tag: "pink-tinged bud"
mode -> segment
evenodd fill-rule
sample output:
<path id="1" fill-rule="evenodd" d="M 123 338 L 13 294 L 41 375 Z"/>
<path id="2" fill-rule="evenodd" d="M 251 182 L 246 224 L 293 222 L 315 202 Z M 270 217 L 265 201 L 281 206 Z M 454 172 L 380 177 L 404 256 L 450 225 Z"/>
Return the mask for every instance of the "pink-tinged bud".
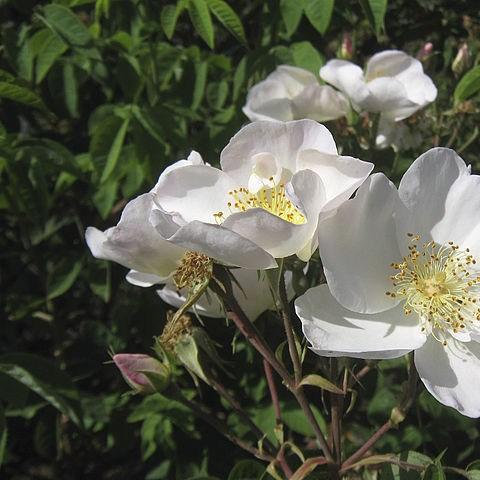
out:
<path id="1" fill-rule="evenodd" d="M 459 75 L 466 71 L 469 65 L 470 59 L 470 55 L 467 43 L 463 43 L 461 47 L 460 47 L 451 67 L 453 72 Z"/>
<path id="2" fill-rule="evenodd" d="M 353 55 L 353 42 L 350 33 L 346 32 L 345 34 L 344 32 L 340 50 L 339 55 L 341 59 L 348 60 L 352 59 Z"/>
<path id="3" fill-rule="evenodd" d="M 120 371 L 125 380 L 131 388 L 137 392 L 145 395 L 157 392 L 165 388 L 168 384 L 170 372 L 169 368 L 158 360 L 145 354 L 128 354 L 117 354 L 113 356 L 113 360 Z"/>
<path id="4" fill-rule="evenodd" d="M 429 42 L 428 42 L 423 45 L 423 46 L 418 52 L 416 58 L 421 61 L 425 61 L 432 54 L 433 50 L 433 43 Z"/>

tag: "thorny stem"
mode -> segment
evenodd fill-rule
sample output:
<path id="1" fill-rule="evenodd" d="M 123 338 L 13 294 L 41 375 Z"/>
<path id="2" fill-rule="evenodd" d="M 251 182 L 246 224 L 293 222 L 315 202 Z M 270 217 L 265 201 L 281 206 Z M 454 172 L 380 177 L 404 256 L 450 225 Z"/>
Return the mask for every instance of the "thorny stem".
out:
<path id="1" fill-rule="evenodd" d="M 281 423 L 281 411 L 278 394 L 276 387 L 274 378 L 272 368 L 266 359 L 263 359 L 263 365 L 266 379 L 273 405 L 275 414 L 276 422 L 277 424 Z"/>
<path id="2" fill-rule="evenodd" d="M 358 461 L 373 447 L 378 440 L 392 428 L 397 426 L 403 419 L 414 400 L 416 391 L 417 377 L 417 373 L 414 364 L 414 358 L 412 352 L 409 355 L 409 367 L 407 384 L 404 395 L 400 403 L 396 409 L 401 418 L 397 420 L 393 419 L 392 417 L 379 428 L 364 444 L 341 465 L 340 475 L 341 474 Z"/>
<path id="3" fill-rule="evenodd" d="M 301 382 L 302 376 L 302 367 L 295 339 L 295 334 L 293 328 L 293 324 L 290 312 L 290 307 L 286 290 L 284 271 L 282 266 L 280 273 L 278 291 L 279 289 L 279 297 L 282 309 L 282 315 L 287 338 L 289 351 L 293 366 L 295 382 L 297 385 Z"/>
<path id="4" fill-rule="evenodd" d="M 311 425 L 314 431 L 318 442 L 326 458 L 329 463 L 334 463 L 333 457 L 323 434 L 306 397 L 302 387 L 296 383 L 284 366 L 278 361 L 273 352 L 256 328 L 244 313 L 234 296 L 232 290 L 231 281 L 226 271 L 223 269 L 216 271 L 216 277 L 220 279 L 224 288 L 213 279 L 210 283 L 210 287 L 219 297 L 223 299 L 230 310 L 229 316 L 242 333 L 252 345 L 262 356 L 276 371 L 281 377 L 284 383 L 294 395 Z"/>
<path id="5" fill-rule="evenodd" d="M 275 460 L 271 455 L 263 452 L 243 440 L 232 434 L 228 426 L 215 416 L 203 405 L 193 400 L 189 400 L 184 396 L 179 388 L 171 384 L 170 389 L 171 397 L 187 407 L 195 415 L 207 423 L 233 443 L 244 450 L 245 450 L 259 459 L 267 462 L 271 462 Z"/>

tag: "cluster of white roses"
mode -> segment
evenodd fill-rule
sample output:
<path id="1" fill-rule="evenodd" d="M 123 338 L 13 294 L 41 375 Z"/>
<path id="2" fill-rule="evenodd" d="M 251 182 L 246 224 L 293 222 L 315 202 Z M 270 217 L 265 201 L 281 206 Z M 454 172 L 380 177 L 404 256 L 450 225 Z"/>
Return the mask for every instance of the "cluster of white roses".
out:
<path id="1" fill-rule="evenodd" d="M 250 91 L 243 111 L 251 121 L 262 120 L 291 121 L 295 119 L 308 118 L 322 122 L 337 119 L 348 115 L 351 108 L 358 112 L 380 113 L 376 139 L 377 148 L 385 148 L 391 145 L 396 149 L 407 149 L 415 146 L 421 141 L 420 134 L 408 128 L 403 121 L 436 99 L 437 90 L 431 79 L 424 73 L 421 62 L 401 51 L 395 50 L 387 50 L 372 56 L 366 66 L 365 72 L 358 66 L 348 61 L 336 59 L 330 61 L 320 69 L 320 78 L 329 85 L 320 85 L 316 77 L 309 71 L 301 68 L 284 65 L 280 66 L 263 81 L 254 86 Z"/>
<path id="2" fill-rule="evenodd" d="M 285 121 L 256 121 L 242 128 L 221 152 L 219 169 L 205 163 L 196 151 L 164 170 L 153 189 L 128 203 L 117 226 L 103 232 L 89 226 L 85 237 L 95 257 L 113 260 L 131 269 L 126 279 L 137 285 L 167 284 L 158 292 L 165 301 L 179 307 L 186 293 L 176 291 L 171 279 L 186 252 L 198 252 L 223 265 L 239 267 L 231 270 L 238 283 L 233 286 L 240 304 L 252 319 L 274 305 L 266 278 L 256 271 L 277 267 L 277 260 L 294 255 L 307 262 L 318 247 L 327 283 L 310 289 L 294 303 L 312 350 L 319 355 L 377 359 L 394 358 L 415 350 L 415 367 L 428 390 L 440 401 L 471 417 L 480 417 L 480 275 L 475 258 L 480 258 L 480 180 L 451 149 L 433 148 L 414 161 L 397 188 L 381 173 L 370 175 L 374 164 L 339 154 L 329 129 L 311 119 L 291 120 L 300 105 L 315 104 L 306 99 L 310 94 L 316 99 L 336 96 L 338 104 L 346 105 L 344 97 L 329 86 L 314 85 L 295 96 L 297 84 L 268 79 L 270 92 L 288 86 L 291 99 L 271 102 L 262 112 L 283 112 Z M 399 73 L 400 52 L 387 52 L 372 57 L 364 80 L 359 68 L 346 62 L 334 61 L 325 66 L 322 75 L 354 99 L 356 105 L 376 111 L 395 121 L 409 115 L 435 96 L 419 92 L 420 85 L 434 88 L 429 79 L 416 77 L 417 63 L 412 61 Z M 197 304 L 198 313 L 222 317 L 224 311 L 217 297 L 204 295 Z M 380 109 L 380 94 L 390 95 L 389 109 Z M 277 77 L 294 78 L 297 72 L 279 68 Z M 262 98 L 258 91 L 250 93 L 249 100 Z M 381 74 L 396 72 L 394 80 Z M 411 90 L 410 79 L 416 83 Z"/>

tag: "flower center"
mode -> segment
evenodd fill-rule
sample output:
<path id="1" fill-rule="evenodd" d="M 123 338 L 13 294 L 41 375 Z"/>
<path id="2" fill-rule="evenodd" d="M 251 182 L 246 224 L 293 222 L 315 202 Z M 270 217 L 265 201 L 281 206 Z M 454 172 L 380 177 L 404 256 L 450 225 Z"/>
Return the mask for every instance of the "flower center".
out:
<path id="1" fill-rule="evenodd" d="M 432 241 L 418 245 L 421 236 L 409 233 L 410 240 L 409 253 L 401 263 L 390 264 L 398 272 L 390 277 L 396 290 L 392 292 L 385 293 L 392 297 L 401 297 L 405 300 L 404 311 L 406 315 L 415 312 L 419 315 L 423 328 L 434 335 L 436 331 L 447 331 L 451 333 L 456 333 L 478 327 L 478 322 L 480 318 L 480 278 L 474 267 L 476 263 L 468 248 L 464 251 L 459 250 L 459 246 L 449 241 L 447 245 L 439 245 Z"/>
<path id="2" fill-rule="evenodd" d="M 191 289 L 208 282 L 212 275 L 213 262 L 212 259 L 205 255 L 194 251 L 186 251 L 182 258 L 179 266 L 175 271 L 173 275 L 173 280 L 177 288 L 180 289 L 187 287 Z"/>
<path id="3" fill-rule="evenodd" d="M 241 187 L 228 192 L 230 199 L 226 204 L 230 213 L 244 212 L 253 208 L 261 208 L 291 223 L 298 225 L 306 223 L 306 218 L 296 206 L 287 197 L 285 191 L 285 186 L 282 182 L 278 185 L 275 184 L 273 177 L 269 178 L 270 185 L 261 189 L 256 193 L 251 193 L 246 187 Z M 220 211 L 213 215 L 217 223 L 220 224 L 226 219 L 224 212 Z"/>

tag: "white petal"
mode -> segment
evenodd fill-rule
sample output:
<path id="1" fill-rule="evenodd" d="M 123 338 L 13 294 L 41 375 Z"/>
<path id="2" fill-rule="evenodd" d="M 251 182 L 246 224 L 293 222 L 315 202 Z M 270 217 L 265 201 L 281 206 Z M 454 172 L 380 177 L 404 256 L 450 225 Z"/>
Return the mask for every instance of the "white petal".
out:
<path id="1" fill-rule="evenodd" d="M 406 118 L 416 112 L 421 106 L 411 101 L 403 84 L 394 78 L 386 77 L 382 77 L 372 80 L 367 84 L 370 94 L 364 101 L 359 103 L 362 109 L 371 112 L 382 112 L 389 118 L 396 121 Z"/>
<path id="2" fill-rule="evenodd" d="M 446 405 L 454 408 L 464 415 L 475 418 L 480 416 L 480 344 L 476 342 L 463 343 L 452 338 L 448 339 L 448 343 L 445 347 L 431 336 L 425 345 L 415 352 L 415 364 L 420 377 L 428 390 L 437 400 Z"/>
<path id="3" fill-rule="evenodd" d="M 417 72 L 423 72 L 423 68 L 420 62 L 404 52 L 397 50 L 386 50 L 372 56 L 367 64 L 365 76 L 367 82 L 379 77 L 394 77 L 411 70 Z"/>
<path id="4" fill-rule="evenodd" d="M 354 191 L 359 187 L 368 176 L 374 167 L 372 163 L 363 161 L 352 157 L 342 156 L 323 153 L 316 150 L 305 150 L 299 153 L 297 164 L 297 170 L 310 169 L 319 175 L 325 188 L 327 204 L 323 208 L 324 211 L 332 209 L 337 207 L 351 196 Z"/>
<path id="5" fill-rule="evenodd" d="M 244 114 L 252 121 L 266 120 L 275 121 L 286 121 L 293 120 L 292 103 L 284 85 L 277 81 L 267 79 L 257 84 L 249 90 L 246 103 L 243 109 Z"/>
<path id="6" fill-rule="evenodd" d="M 345 96 L 328 85 L 324 85 L 312 84 L 307 87 L 292 100 L 292 109 L 294 118 L 300 119 L 303 118 L 309 118 L 321 122 L 336 119 L 347 115 L 350 109 L 349 103 Z"/>
<path id="7" fill-rule="evenodd" d="M 166 175 L 162 175 L 154 190 L 155 202 L 164 211 L 178 215 L 186 222 L 196 220 L 211 223 L 215 223 L 214 213 L 226 210 L 229 199 L 228 192 L 234 188 L 238 187 L 229 176 L 219 169 L 205 165 L 194 165 L 172 170 Z"/>
<path id="8" fill-rule="evenodd" d="M 170 243 L 161 238 L 149 222 L 149 218 L 153 203 L 153 196 L 148 192 L 131 201 L 125 207 L 118 225 L 103 232 L 93 227 L 89 227 L 85 234 L 86 241 L 93 255 L 97 258 L 114 261 L 126 267 L 143 273 L 157 275 L 161 277 L 167 277 L 177 266 L 179 260 L 184 253 L 184 249 Z"/>
<path id="9" fill-rule="evenodd" d="M 375 313 L 390 309 L 397 303 L 385 293 L 393 288 L 389 278 L 392 273 L 391 263 L 401 260 L 397 242 L 396 229 L 393 217 L 400 204 L 395 186 L 382 174 L 374 174 L 368 178 L 358 190 L 355 198 L 342 204 L 335 215 L 321 223 L 319 229 L 319 247 L 325 273 L 331 292 L 340 304 L 353 311 L 361 313 Z"/>
<path id="10" fill-rule="evenodd" d="M 392 146 L 395 151 L 410 149 L 418 147 L 422 142 L 422 137 L 418 129 L 412 130 L 403 122 L 397 122 L 393 121 L 382 114 L 379 121 L 376 140 L 376 147 L 380 149 L 386 148 Z"/>
<path id="11" fill-rule="evenodd" d="M 295 301 L 295 306 L 297 314 L 301 320 L 304 334 L 310 343 L 313 351 L 321 356 L 348 356 L 358 358 L 392 358 L 399 357 L 412 350 L 420 347 L 425 341 L 425 335 L 421 333 L 421 329 L 418 320 L 415 316 L 405 316 L 401 305 L 384 312 L 375 314 L 362 314 L 351 312 L 340 305 L 330 293 L 327 285 L 320 285 L 309 290 Z"/>
<path id="12" fill-rule="evenodd" d="M 326 82 L 334 86 L 346 94 L 354 104 L 358 105 L 368 97 L 369 93 L 364 80 L 362 68 L 348 61 L 335 59 L 327 62 L 327 64 L 320 69 L 320 77 Z"/>
<path id="13" fill-rule="evenodd" d="M 403 231 L 408 231 L 419 234 L 427 241 L 431 238 L 442 244 L 450 240 L 458 242 L 468 240 L 468 233 L 473 231 L 479 222 L 474 218 L 479 218 L 479 209 L 478 188 L 474 185 L 479 182 L 477 176 L 470 176 L 469 170 L 462 159 L 452 150 L 444 148 L 433 148 L 417 158 L 404 175 L 399 185 L 399 194 L 409 213 L 409 219 L 402 220 Z"/>
<path id="14" fill-rule="evenodd" d="M 157 229 L 158 233 L 169 241 L 186 249 L 202 253 L 218 261 L 226 264 L 255 270 L 262 269 L 274 268 L 278 265 L 272 256 L 250 240 L 222 226 L 193 221 L 182 226 L 177 225 L 173 222 L 168 223 L 168 215 L 158 210 L 153 210 L 150 219 L 153 226 Z"/>
<path id="15" fill-rule="evenodd" d="M 230 141 L 221 154 L 221 163 L 222 169 L 235 179 L 239 186 L 246 186 L 256 162 L 255 155 L 261 153 L 271 153 L 276 160 L 278 166 L 294 173 L 298 152 L 305 149 L 315 149 L 327 153 L 337 154 L 337 150 L 334 139 L 326 127 L 312 120 L 299 120 L 285 123 L 273 122 L 254 122 L 242 128 Z"/>
<path id="16" fill-rule="evenodd" d="M 315 173 L 309 170 L 302 170 L 295 174 L 291 181 L 292 193 L 297 197 L 293 202 L 306 217 L 306 223 L 299 225 L 291 223 L 265 210 L 257 208 L 230 215 L 223 224 L 224 227 L 237 233 L 257 244 L 276 258 L 281 258 L 295 254 L 302 249 L 312 238 L 317 227 L 319 211 L 325 202 L 324 188 L 320 179 Z"/>
<path id="17" fill-rule="evenodd" d="M 156 275 L 152 274 L 139 272 L 135 270 L 130 270 L 126 276 L 126 280 L 130 283 L 137 286 L 144 287 L 149 287 L 153 285 L 166 282 L 168 277 L 160 277 Z"/>
<path id="18" fill-rule="evenodd" d="M 182 167 L 194 165 L 204 165 L 203 159 L 199 153 L 195 151 L 191 151 L 189 155 L 186 160 L 184 159 L 178 161 L 173 164 L 166 167 L 163 171 L 160 177 L 161 178 L 167 174 L 171 171 Z M 155 187 L 151 190 L 155 191 Z"/>
<path id="19" fill-rule="evenodd" d="M 267 78 L 267 79 L 276 81 L 282 84 L 288 94 L 289 98 L 293 98 L 304 90 L 305 87 L 318 84 L 318 81 L 314 74 L 307 70 L 302 68 L 286 65 L 281 65 L 271 74 Z"/>

